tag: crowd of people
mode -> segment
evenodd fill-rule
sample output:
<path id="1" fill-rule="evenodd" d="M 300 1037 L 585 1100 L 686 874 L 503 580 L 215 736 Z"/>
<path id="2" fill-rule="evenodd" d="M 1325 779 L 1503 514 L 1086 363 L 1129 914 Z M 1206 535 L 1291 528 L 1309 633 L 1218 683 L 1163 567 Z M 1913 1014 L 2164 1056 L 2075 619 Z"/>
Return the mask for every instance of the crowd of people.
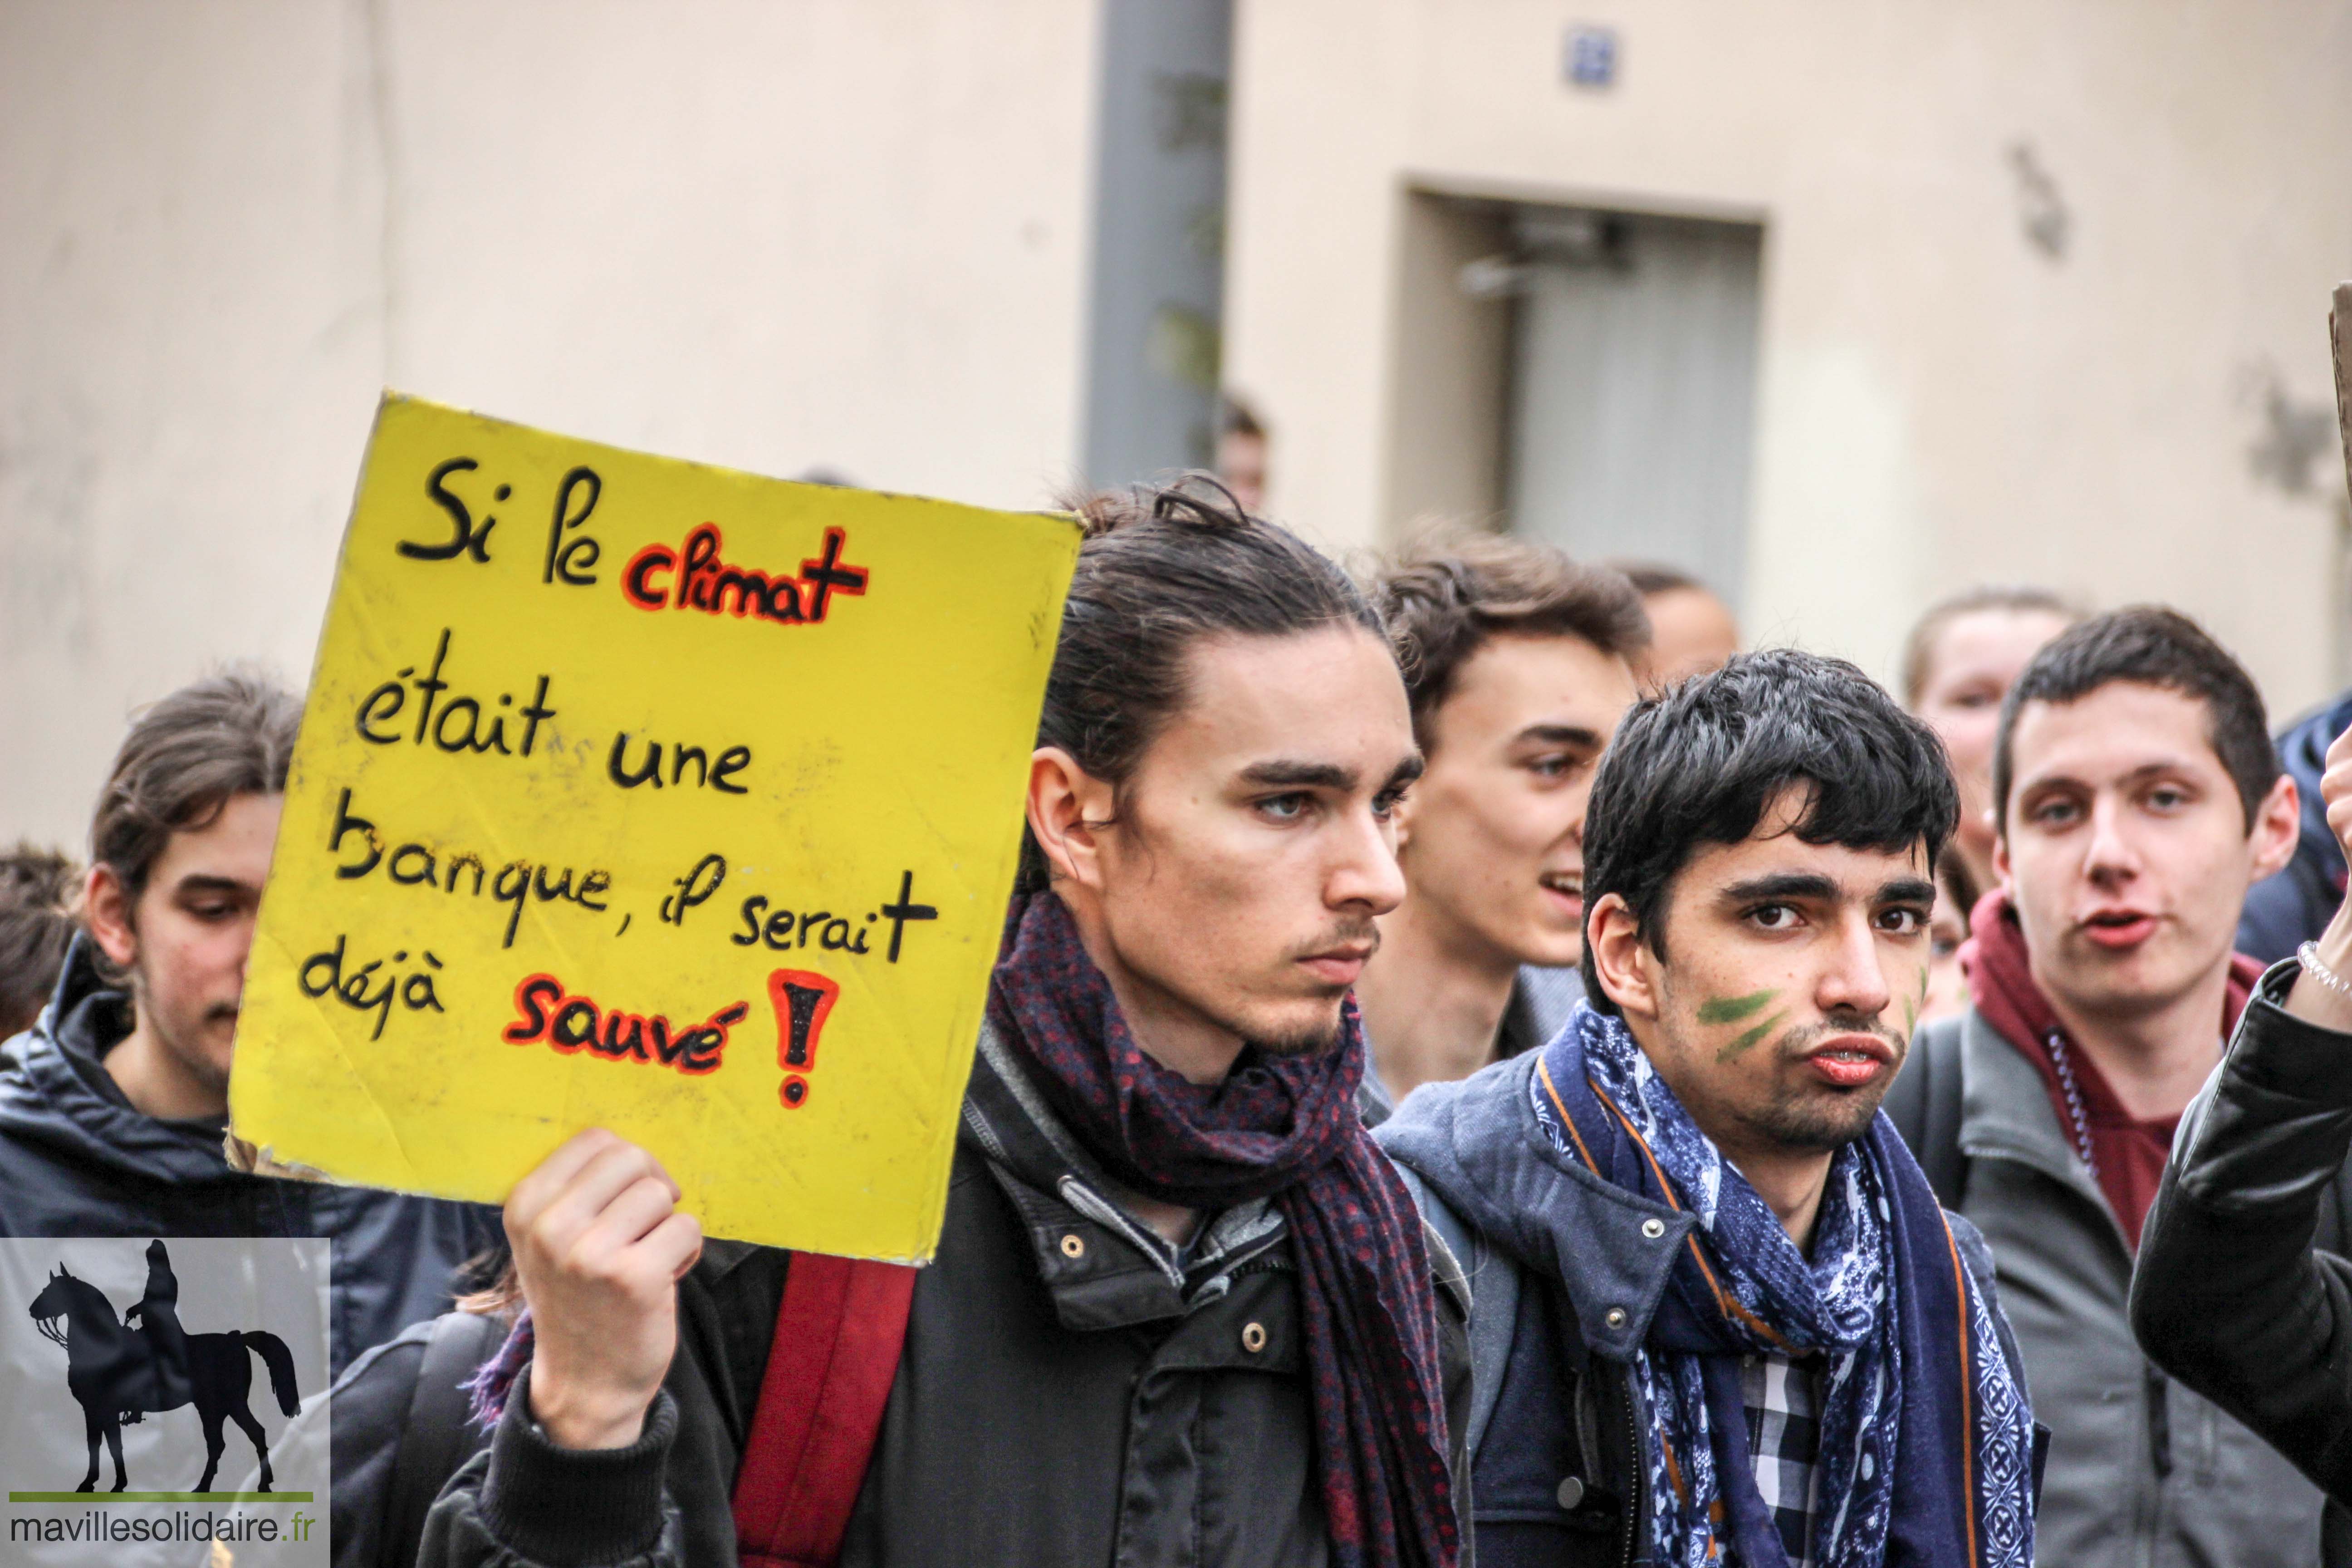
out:
<path id="1" fill-rule="evenodd" d="M 1727 607 L 1692 576 L 1469 531 L 1431 532 L 1355 577 L 1208 479 L 1092 497 L 1029 772 L 1020 875 L 977 1040 L 938 1255 L 918 1271 L 705 1238 L 657 1160 L 604 1131 L 582 1131 L 492 1209 L 291 1179 L 227 1134 L 239 994 L 286 784 L 299 700 L 245 672 L 200 679 L 136 716 L 93 811 L 86 868 L 29 845 L 1 859 L 0 1236 L 331 1237 L 333 1555 L 355 1565 L 1129 1563 L 1416 1565 L 2352 1564 L 2352 917 L 2343 912 L 2352 810 L 2352 697 L 2273 736 L 2259 689 L 2228 649 L 2170 609 L 2092 610 L 2035 587 L 1973 586 L 1929 610 L 1906 645 L 1896 696 L 1839 658 L 1740 644 Z"/>

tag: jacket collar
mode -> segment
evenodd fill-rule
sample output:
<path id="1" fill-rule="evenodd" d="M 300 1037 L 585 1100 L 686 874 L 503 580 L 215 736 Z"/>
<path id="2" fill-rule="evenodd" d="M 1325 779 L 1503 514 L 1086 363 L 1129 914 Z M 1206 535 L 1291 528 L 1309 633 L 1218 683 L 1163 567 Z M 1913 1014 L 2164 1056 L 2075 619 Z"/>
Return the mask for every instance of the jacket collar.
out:
<path id="1" fill-rule="evenodd" d="M 33 1025 L 33 1033 L 60 1041 L 70 1032 L 77 1037 L 70 1044 L 96 1058 L 119 1040 L 128 1026 L 127 994 L 102 973 L 94 940 L 85 931 L 76 931 L 49 997 Z"/>
<path id="2" fill-rule="evenodd" d="M 1118 1190 L 1053 1110 L 1008 1045 L 985 1020 L 962 1114 L 961 1141 L 982 1159 L 1020 1216 L 1034 1265 L 1064 1325 L 1076 1330 L 1114 1328 L 1177 1318 L 1225 1294 L 1236 1270 L 1269 1253 L 1285 1231 L 1279 1210 L 1267 1199 L 1252 1200 L 1210 1215 L 1188 1247 L 1178 1248 L 1159 1236 L 1118 1201 Z"/>
<path id="3" fill-rule="evenodd" d="M 1959 1133 L 1962 1152 L 1971 1158 L 1999 1157 L 2021 1163 L 2085 1197 L 2113 1223 L 2106 1200 L 2057 1121 L 2040 1072 L 2019 1047 L 2007 1040 L 1974 1005 L 1969 1005 L 1958 1021 L 1964 1088 Z"/>
<path id="4" fill-rule="evenodd" d="M 1645 1337 L 1677 1252 L 1696 1221 L 1691 1214 L 1655 1204 L 1602 1180 L 1553 1147 L 1535 1119 L 1531 1097 L 1541 1052 L 1532 1052 L 1489 1067 L 1462 1082 L 1423 1085 L 1376 1134 L 1386 1151 L 1424 1181 L 1470 1227 L 1524 1268 L 1560 1284 L 1576 1315 L 1580 1334 L 1591 1350 L 1612 1360 L 1628 1361 Z"/>
<path id="5" fill-rule="evenodd" d="M 220 1117 L 172 1121 L 147 1116 L 133 1108 L 107 1074 L 101 1060 L 129 1029 L 129 999 L 99 972 L 94 947 L 85 933 L 76 935 L 56 988 L 32 1030 L 16 1043 L 12 1059 L 0 1060 L 0 1135 L 50 1148 L 57 1158 L 73 1164 L 110 1170 L 142 1180 L 180 1183 L 251 1180 L 229 1166 L 222 1148 L 226 1124 Z"/>

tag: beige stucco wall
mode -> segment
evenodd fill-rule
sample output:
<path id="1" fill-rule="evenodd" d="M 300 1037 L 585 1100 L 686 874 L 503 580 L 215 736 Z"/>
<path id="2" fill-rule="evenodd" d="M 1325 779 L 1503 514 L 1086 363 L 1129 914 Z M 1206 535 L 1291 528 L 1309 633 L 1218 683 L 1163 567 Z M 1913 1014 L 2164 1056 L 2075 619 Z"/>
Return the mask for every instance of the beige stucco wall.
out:
<path id="1" fill-rule="evenodd" d="M 1078 0 L 0 0 L 0 831 L 75 840 L 127 709 L 225 658 L 255 657 L 303 678 L 371 405 L 383 384 L 596 437 L 778 473 L 827 464 L 863 482 L 1000 504 L 1034 504 L 1070 469 L 1080 430 L 1096 5 Z M 2188 3 L 1643 0 L 1616 15 L 1537 0 L 1238 0 L 1226 366 L 1274 426 L 1276 508 L 1337 545 L 1379 541 L 1413 512 L 1491 506 L 1496 403 L 1449 348 L 1494 354 L 1497 322 L 1443 294 L 1461 258 L 1407 223 L 1416 188 L 1748 217 L 1769 226 L 1747 619 L 1754 633 L 1853 654 L 1883 672 L 1909 618 L 1941 588 L 1986 578 L 2043 579 L 2103 603 L 2162 596 L 2200 613 L 2248 658 L 2281 710 L 2314 700 L 2347 671 L 2336 457 L 2323 447 L 2296 495 L 2254 471 L 2274 388 L 2293 426 L 2326 404 L 2320 317 L 2328 283 L 2352 271 L 2352 0 Z M 2071 216 L 2069 251 L 2054 264 L 2025 240 L 2010 149 L 2026 142 Z M 1622 77 L 1607 93 L 1572 91 L 1558 69 L 1570 19 L 1616 25 Z"/>
<path id="2" fill-rule="evenodd" d="M 778 474 L 825 464 L 863 483 L 1000 505 L 1038 505 L 1074 462 L 1079 411 L 1095 11 L 1088 0 L 0 0 L 0 840 L 26 832 L 75 845 L 127 710 L 226 658 L 257 658 L 303 680 L 374 398 L 384 384 L 568 432 Z"/>
<path id="3" fill-rule="evenodd" d="M 2249 6 L 2219 0 L 2001 0 L 1957 6 L 1921 0 L 1661 0 L 1568 10 L 1547 0 L 1254 0 L 1237 29 L 1226 366 L 1273 427 L 1273 508 L 1336 542 L 1377 542 L 1433 504 L 1479 510 L 1487 458 L 1456 449 L 1479 437 L 1445 374 L 1399 375 L 1400 347 L 1425 340 L 1447 265 L 1406 224 L 1414 188 L 1762 220 L 1768 226 L 1746 623 L 1754 636 L 1849 654 L 1885 675 L 1908 621 L 1939 592 L 1981 580 L 2043 580 L 2103 605 L 2157 597 L 2197 613 L 2248 660 L 2280 710 L 2311 702 L 2342 679 L 2341 467 L 2323 447 L 2295 494 L 2255 473 L 2273 385 L 2305 426 L 2329 405 L 2324 324 L 2329 285 L 2352 272 L 2352 4 L 2325 0 Z M 2055 262 L 2027 240 L 2011 147 L 2026 142 L 2071 215 L 2067 252 Z M 1622 69 L 1612 90 L 1572 90 L 1559 70 L 1569 21 L 1614 24 Z"/>

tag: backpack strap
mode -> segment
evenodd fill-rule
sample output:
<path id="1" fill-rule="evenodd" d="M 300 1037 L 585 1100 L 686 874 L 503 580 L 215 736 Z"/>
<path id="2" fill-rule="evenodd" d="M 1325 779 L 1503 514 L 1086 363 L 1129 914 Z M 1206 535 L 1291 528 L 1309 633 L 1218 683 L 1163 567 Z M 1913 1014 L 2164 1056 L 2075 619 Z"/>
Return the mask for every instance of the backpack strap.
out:
<path id="1" fill-rule="evenodd" d="M 828 1568 L 835 1562 L 870 1459 L 903 1347 L 917 1270 L 908 1266 L 798 1252 L 793 1253 L 762 1384 L 732 1499 L 741 1568 Z"/>
<path id="2" fill-rule="evenodd" d="M 509 1328 L 505 1320 L 494 1314 L 451 1311 L 434 1319 L 425 1340 L 424 1354 L 394 1458 L 386 1539 L 401 1562 L 413 1559 L 431 1508 L 447 1481 L 484 1436 L 470 1422 L 470 1394 L 466 1385 L 478 1367 L 500 1349 Z"/>
<path id="3" fill-rule="evenodd" d="M 1965 1087 L 1960 1037 L 1965 1020 L 1956 1019 L 1928 1025 L 1916 1033 L 1909 1058 L 1882 1106 L 1916 1160 L 1942 1207 L 1958 1213 L 1965 1194 L 1969 1161 L 1959 1143 Z"/>

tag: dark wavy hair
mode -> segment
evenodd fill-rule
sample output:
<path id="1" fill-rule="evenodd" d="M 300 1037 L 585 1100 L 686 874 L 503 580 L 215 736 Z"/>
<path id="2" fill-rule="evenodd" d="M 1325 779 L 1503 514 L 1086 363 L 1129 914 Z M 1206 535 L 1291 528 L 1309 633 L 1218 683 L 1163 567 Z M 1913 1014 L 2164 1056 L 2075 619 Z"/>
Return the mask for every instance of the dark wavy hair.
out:
<path id="1" fill-rule="evenodd" d="M 1194 473 L 1166 485 L 1141 485 L 1071 499 L 1085 531 L 1043 702 L 1036 744 L 1066 750 L 1087 773 L 1120 788 L 1129 781 L 1147 749 L 1190 697 L 1188 655 L 1198 641 L 1217 636 L 1280 637 L 1350 625 L 1385 642 L 1381 618 L 1339 565 L 1285 528 L 1248 513 L 1224 486 L 1208 475 Z M 1030 892 L 1046 885 L 1049 868 L 1033 836 L 1024 832 L 1019 889 Z"/>
<path id="2" fill-rule="evenodd" d="M 1370 588 L 1404 674 L 1417 739 L 1425 751 L 1432 746 L 1434 715 L 1451 695 L 1461 668 L 1487 643 L 1497 637 L 1577 637 L 1604 654 L 1628 657 L 1647 647 L 1651 639 L 1648 619 L 1635 585 L 1616 569 L 1579 563 L 1558 550 L 1533 542 L 1443 529 L 1381 563 Z"/>
<path id="3" fill-rule="evenodd" d="M 1903 710 L 1890 694 L 1849 662 L 1786 648 L 1735 656 L 1727 665 L 1638 702 L 1623 720 L 1598 771 L 1587 818 L 1584 890 L 1588 908 L 1611 892 L 1622 898 L 1651 950 L 1664 958 L 1664 913 L 1672 881 L 1702 845 L 1741 843 L 1752 835 L 1776 799 L 1793 786 L 1806 791 L 1806 807 L 1792 831 L 1804 842 L 1894 853 L 1922 847 L 1931 874 L 1958 820 L 1958 795 L 1943 746 L 1929 727 Z M 1600 986 L 1588 938 L 1582 969 L 1588 997 L 1604 1014 L 1619 1010 Z"/>
<path id="4" fill-rule="evenodd" d="M 91 862 L 110 868 L 130 903 L 136 904 L 153 866 L 175 832 L 204 830 L 237 795 L 284 793 L 301 711 L 300 700 L 263 675 L 250 669 L 232 669 L 186 686 L 144 709 L 135 718 L 119 751 L 93 816 L 90 836 Z"/>
<path id="5" fill-rule="evenodd" d="M 80 869 L 63 852 L 23 841 L 0 854 L 0 1040 L 29 1028 L 48 998 L 77 929 L 76 911 Z"/>
<path id="6" fill-rule="evenodd" d="M 2259 807 L 2284 771 L 2268 731 L 2266 710 L 2260 690 L 2245 668 L 2192 619 L 2163 606 L 2134 605 L 2084 620 L 2042 647 L 2009 690 L 2000 716 L 1992 768 L 1996 828 L 2005 834 L 2009 795 L 2013 782 L 2013 738 L 2019 714 L 2025 703 L 2070 704 L 2109 684 L 2122 680 L 2171 690 L 2203 703 L 2209 742 L 2239 793 L 2247 832 L 2252 834 Z"/>

